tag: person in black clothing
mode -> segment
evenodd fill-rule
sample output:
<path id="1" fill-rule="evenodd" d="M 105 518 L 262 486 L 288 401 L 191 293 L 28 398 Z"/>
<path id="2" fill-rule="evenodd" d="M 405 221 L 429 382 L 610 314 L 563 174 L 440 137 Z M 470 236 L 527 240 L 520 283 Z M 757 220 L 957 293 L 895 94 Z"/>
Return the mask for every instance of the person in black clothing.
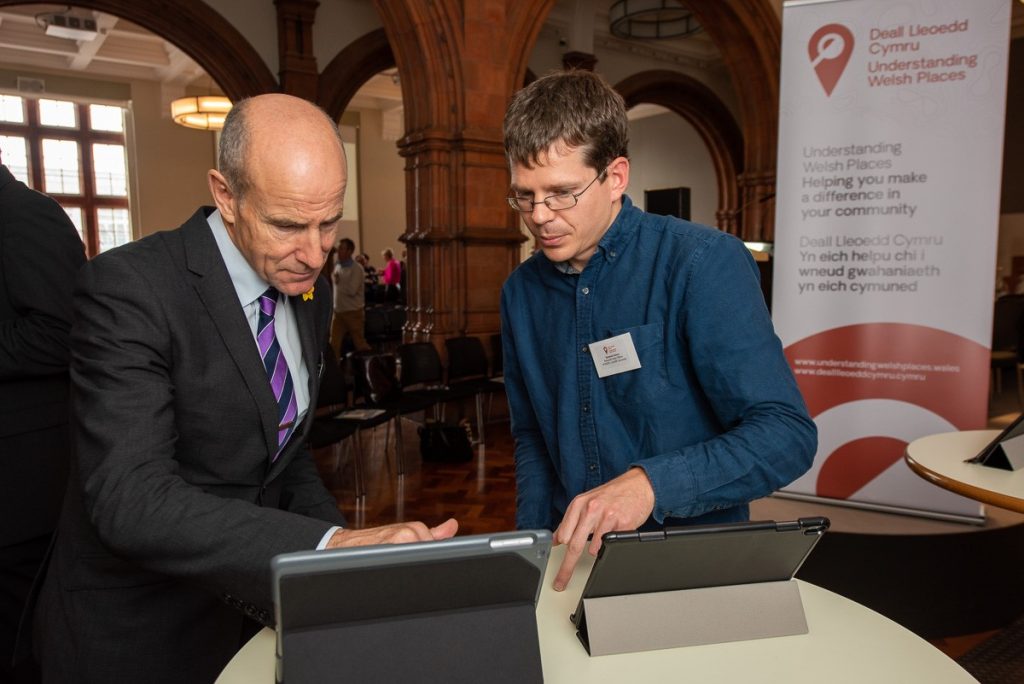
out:
<path id="1" fill-rule="evenodd" d="M 0 682 L 30 682 L 38 678 L 27 663 L 13 669 L 12 660 L 19 620 L 34 577 L 45 554 L 55 525 L 66 483 L 69 458 L 69 345 L 72 291 L 76 273 L 85 260 L 83 244 L 71 220 L 54 200 L 27 187 L 0 163 Z"/>

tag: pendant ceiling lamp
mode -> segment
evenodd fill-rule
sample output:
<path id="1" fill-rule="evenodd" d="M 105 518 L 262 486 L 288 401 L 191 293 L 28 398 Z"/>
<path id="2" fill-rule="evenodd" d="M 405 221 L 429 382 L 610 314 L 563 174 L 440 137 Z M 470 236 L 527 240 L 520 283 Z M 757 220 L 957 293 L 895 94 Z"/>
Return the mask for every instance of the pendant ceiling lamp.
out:
<path id="1" fill-rule="evenodd" d="M 232 104 L 228 97 L 208 95 L 180 98 L 171 102 L 171 114 L 174 122 L 186 127 L 202 130 L 220 130 L 223 126 L 226 115 L 230 111 Z"/>
<path id="2" fill-rule="evenodd" d="M 689 10 L 685 8 L 676 0 L 619 0 L 614 2 L 609 11 L 609 27 L 612 34 L 620 38 L 631 39 L 655 39 L 681 37 L 695 33 L 702 28 Z"/>

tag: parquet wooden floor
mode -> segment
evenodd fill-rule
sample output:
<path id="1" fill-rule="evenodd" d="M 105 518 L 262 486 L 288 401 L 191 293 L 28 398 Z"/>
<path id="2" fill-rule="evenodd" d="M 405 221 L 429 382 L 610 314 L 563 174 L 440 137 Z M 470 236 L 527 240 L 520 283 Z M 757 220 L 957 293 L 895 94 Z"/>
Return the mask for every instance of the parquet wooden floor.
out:
<path id="1" fill-rule="evenodd" d="M 510 530 L 514 528 L 515 488 L 512 441 L 508 422 L 493 422 L 486 426 L 486 446 L 475 446 L 473 460 L 465 463 L 423 463 L 419 453 L 418 423 L 405 417 L 402 421 L 405 474 L 399 478 L 394 457 L 394 433 L 390 434 L 385 458 L 385 426 L 365 431 L 362 436 L 362 454 L 365 465 L 364 480 L 368 494 L 357 502 L 355 495 L 353 448 L 349 443 L 314 451 L 314 457 L 324 481 L 338 500 L 340 508 L 353 527 L 368 527 L 401 521 L 420 520 L 429 525 L 439 524 L 451 516 L 460 522 L 459 534 L 472 534 Z"/>

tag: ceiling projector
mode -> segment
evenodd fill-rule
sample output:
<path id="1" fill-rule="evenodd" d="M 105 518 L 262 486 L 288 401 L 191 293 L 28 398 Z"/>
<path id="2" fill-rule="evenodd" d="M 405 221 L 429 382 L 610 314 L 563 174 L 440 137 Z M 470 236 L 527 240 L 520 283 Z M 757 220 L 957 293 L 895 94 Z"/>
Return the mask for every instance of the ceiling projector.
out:
<path id="1" fill-rule="evenodd" d="M 69 14 L 53 14 L 42 17 L 46 25 L 45 33 L 51 36 L 81 41 L 93 41 L 98 35 L 96 20 L 90 18 L 81 17 Z"/>

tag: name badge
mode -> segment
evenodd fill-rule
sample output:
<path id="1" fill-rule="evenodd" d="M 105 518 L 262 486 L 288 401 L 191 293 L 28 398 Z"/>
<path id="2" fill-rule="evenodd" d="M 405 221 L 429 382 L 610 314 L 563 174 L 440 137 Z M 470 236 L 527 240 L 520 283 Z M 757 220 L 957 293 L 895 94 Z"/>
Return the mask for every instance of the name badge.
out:
<path id="1" fill-rule="evenodd" d="M 641 368 L 640 362 L 630 333 L 626 333 L 589 344 L 589 349 L 594 361 L 598 376 L 601 378 Z"/>

